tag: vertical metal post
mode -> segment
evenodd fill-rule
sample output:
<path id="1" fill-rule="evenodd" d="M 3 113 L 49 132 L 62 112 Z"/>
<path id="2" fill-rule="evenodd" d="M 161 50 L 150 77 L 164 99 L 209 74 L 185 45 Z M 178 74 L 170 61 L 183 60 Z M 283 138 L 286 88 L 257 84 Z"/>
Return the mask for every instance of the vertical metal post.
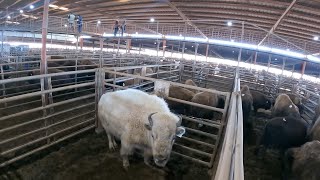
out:
<path id="1" fill-rule="evenodd" d="M 285 68 L 286 58 L 283 58 L 282 72 L 281 74 L 282 76 Z"/>
<path id="2" fill-rule="evenodd" d="M 126 53 L 130 53 L 131 45 L 131 39 L 127 39 L 127 43 L 126 41 L 127 44 L 126 49 Z"/>
<path id="3" fill-rule="evenodd" d="M 100 41 L 100 53 L 99 64 L 99 68 L 102 68 L 103 66 L 103 52 L 104 44 L 104 40 L 101 36 Z"/>
<path id="4" fill-rule="evenodd" d="M 269 56 L 267 68 L 267 72 L 269 72 L 269 70 L 271 63 L 271 57 L 272 59 L 271 54 L 269 54 Z"/>
<path id="5" fill-rule="evenodd" d="M 51 47 L 52 49 L 53 40 L 53 36 L 52 38 L 53 34 L 52 32 L 51 34 Z"/>
<path id="6" fill-rule="evenodd" d="M 80 49 L 82 52 L 83 48 L 84 42 L 83 38 L 80 37 Z"/>
<path id="7" fill-rule="evenodd" d="M 173 56 L 174 46 L 175 45 L 172 45 L 171 56 L 172 57 Z"/>
<path id="8" fill-rule="evenodd" d="M 117 56 L 119 54 L 120 42 L 120 37 L 118 38 L 118 42 L 117 47 L 118 45 L 117 50 Z"/>
<path id="9" fill-rule="evenodd" d="M 242 52 L 242 48 L 240 48 L 238 56 L 238 60 L 237 69 L 239 69 L 239 65 L 241 60 Z"/>
<path id="10" fill-rule="evenodd" d="M 167 40 L 163 39 L 163 58 L 165 56 L 166 46 L 166 41 Z"/>
<path id="11" fill-rule="evenodd" d="M 183 42 L 182 49 L 182 57 L 183 59 L 185 48 L 185 42 Z"/>
<path id="12" fill-rule="evenodd" d="M 197 42 L 195 45 L 195 60 L 196 60 L 198 48 L 199 44 Z"/>
<path id="13" fill-rule="evenodd" d="M 139 56 L 141 53 L 141 44 L 139 44 Z"/>
<path id="14" fill-rule="evenodd" d="M 254 66 L 256 63 L 257 59 L 257 55 L 258 55 L 256 50 L 254 58 Z"/>
<path id="15" fill-rule="evenodd" d="M 78 51 L 79 41 L 79 36 L 77 34 L 76 39 L 76 51 Z"/>
<path id="16" fill-rule="evenodd" d="M 206 59 L 207 61 L 209 50 L 209 44 L 207 44 L 206 49 Z"/>
<path id="17" fill-rule="evenodd" d="M 157 40 L 157 57 L 159 57 L 159 54 L 160 42 L 161 41 Z"/>
<path id="18" fill-rule="evenodd" d="M 2 30 L 1 33 L 1 56 L 4 56 L 4 53 L 3 55 L 4 51 L 4 30 Z"/>
<path id="19" fill-rule="evenodd" d="M 307 61 L 303 61 L 301 73 L 301 77 L 305 74 L 306 62 Z"/>
<path id="20" fill-rule="evenodd" d="M 47 62 L 46 49 L 47 37 L 48 19 L 49 4 L 50 0 L 45 0 L 43 8 L 44 8 L 43 14 L 42 29 L 42 42 L 41 57 L 40 70 L 40 74 L 46 74 L 47 72 Z M 41 78 L 40 80 L 41 86 L 41 90 L 42 92 L 47 89 L 48 89 L 48 78 Z M 42 97 L 42 106 L 45 107 L 48 103 L 48 94 L 42 94 L 41 99 Z M 43 116 L 46 116 L 47 114 L 46 110 L 43 111 Z M 45 126 L 47 126 L 49 125 L 47 119 L 45 121 Z M 50 143 L 50 139 L 47 139 L 47 143 Z M 48 133 L 46 130 L 46 135 L 47 137 Z"/>

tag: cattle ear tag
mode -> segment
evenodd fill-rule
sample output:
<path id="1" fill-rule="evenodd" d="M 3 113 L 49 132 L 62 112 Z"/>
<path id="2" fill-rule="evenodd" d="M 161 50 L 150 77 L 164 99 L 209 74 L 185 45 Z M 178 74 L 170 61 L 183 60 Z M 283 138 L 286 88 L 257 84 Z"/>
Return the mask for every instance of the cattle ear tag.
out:
<path id="1" fill-rule="evenodd" d="M 292 105 L 289 105 L 289 108 L 292 108 Z"/>
<path id="2" fill-rule="evenodd" d="M 245 94 L 242 94 L 242 96 L 245 96 Z"/>
<path id="3" fill-rule="evenodd" d="M 283 120 L 284 121 L 286 122 L 286 119 L 284 117 Z"/>

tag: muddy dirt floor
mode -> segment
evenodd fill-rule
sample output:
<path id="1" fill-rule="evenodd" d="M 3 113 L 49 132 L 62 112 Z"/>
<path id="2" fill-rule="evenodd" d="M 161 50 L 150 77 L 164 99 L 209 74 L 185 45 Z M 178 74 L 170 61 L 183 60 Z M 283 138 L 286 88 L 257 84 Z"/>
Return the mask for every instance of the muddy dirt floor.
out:
<path id="1" fill-rule="evenodd" d="M 122 167 L 122 162 L 119 153 L 119 149 L 114 152 L 109 152 L 107 144 L 107 138 L 105 134 L 96 135 L 93 131 L 80 136 L 72 141 L 65 143 L 59 147 L 55 147 L 42 153 L 28 158 L 9 169 L 0 171 L 0 180 L 5 180 L 10 179 L 14 180 L 18 179 L 33 180 L 71 180 L 90 179 L 125 180 L 162 180 L 166 179 L 183 180 L 206 180 L 211 179 L 207 173 L 208 169 L 202 166 L 172 155 L 170 160 L 167 165 L 167 166 L 170 171 L 165 173 L 152 169 L 144 164 L 143 159 L 140 155 L 134 155 L 130 160 L 130 166 L 128 171 L 125 171 Z"/>
<path id="2" fill-rule="evenodd" d="M 252 113 L 250 117 L 254 124 L 253 132 L 249 138 L 245 139 L 244 150 L 244 160 L 245 176 L 245 180 L 281 180 L 281 167 L 280 154 L 275 150 L 267 150 L 264 157 L 262 155 L 257 157 L 254 153 L 256 145 L 262 135 L 264 126 L 267 121 L 271 119 L 268 114 L 262 112 L 258 112 L 256 116 Z"/>

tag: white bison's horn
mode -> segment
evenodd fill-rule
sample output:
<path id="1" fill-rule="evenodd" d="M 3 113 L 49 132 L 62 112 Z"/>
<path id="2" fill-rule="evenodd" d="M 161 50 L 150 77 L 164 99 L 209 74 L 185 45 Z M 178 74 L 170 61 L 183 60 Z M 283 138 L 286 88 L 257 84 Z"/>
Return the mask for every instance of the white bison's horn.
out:
<path id="1" fill-rule="evenodd" d="M 153 125 L 152 115 L 156 114 L 157 112 L 153 113 L 151 113 L 148 117 L 150 127 L 154 126 Z"/>
<path id="2" fill-rule="evenodd" d="M 181 125 L 182 121 L 182 116 L 180 115 L 176 115 L 179 117 L 179 121 L 177 123 L 177 127 L 179 127 Z"/>

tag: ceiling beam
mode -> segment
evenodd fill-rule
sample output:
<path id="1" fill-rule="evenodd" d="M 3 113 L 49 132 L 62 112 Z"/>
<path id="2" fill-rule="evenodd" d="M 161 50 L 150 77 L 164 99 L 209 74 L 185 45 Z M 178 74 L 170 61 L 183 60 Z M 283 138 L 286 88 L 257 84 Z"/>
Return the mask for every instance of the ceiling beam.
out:
<path id="1" fill-rule="evenodd" d="M 283 19 L 292 8 L 296 2 L 298 0 L 293 0 L 289 6 L 277 21 L 267 34 L 260 42 L 258 45 L 258 46 L 262 45 L 262 44 L 268 37 L 268 36 L 274 32 Z"/>
<path id="2" fill-rule="evenodd" d="M 169 6 L 170 7 L 176 11 L 180 16 L 183 20 L 191 26 L 194 27 L 197 32 L 201 34 L 201 36 L 207 39 L 207 37 L 194 23 L 190 21 L 188 17 L 186 17 L 184 13 L 178 9 L 175 5 L 168 0 L 167 3 Z"/>

